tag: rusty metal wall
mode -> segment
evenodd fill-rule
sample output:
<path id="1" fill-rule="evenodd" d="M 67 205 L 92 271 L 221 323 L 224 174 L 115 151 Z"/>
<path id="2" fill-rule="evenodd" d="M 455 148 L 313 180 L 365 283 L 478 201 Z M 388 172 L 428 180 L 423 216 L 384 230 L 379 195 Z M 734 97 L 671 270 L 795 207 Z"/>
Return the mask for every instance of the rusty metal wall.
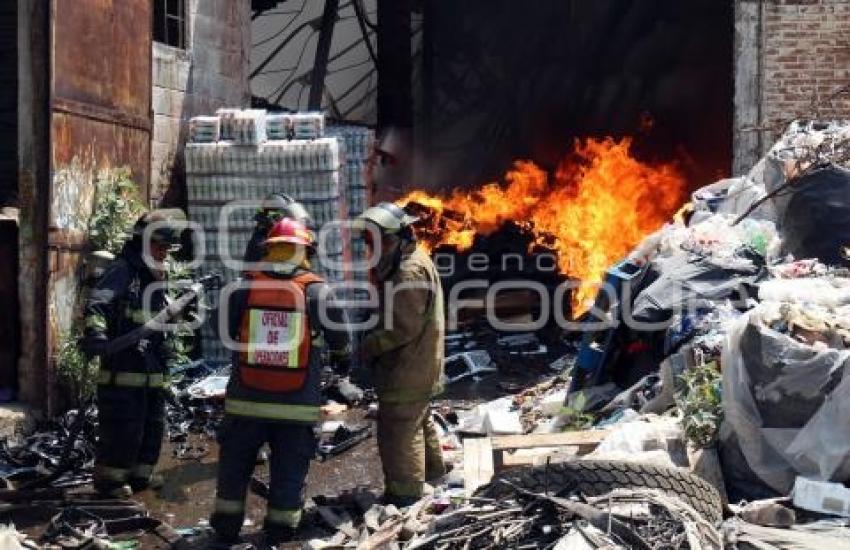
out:
<path id="1" fill-rule="evenodd" d="M 148 0 L 54 0 L 53 5 L 52 132 L 53 168 L 54 172 L 73 162 L 74 158 L 94 163 L 95 167 L 129 165 L 143 195 L 147 197 L 150 175 L 150 145 L 142 139 L 152 131 L 151 80 L 151 33 L 152 3 Z"/>
<path id="2" fill-rule="evenodd" d="M 48 264 L 47 309 L 48 366 L 46 376 L 49 388 L 46 403 L 48 412 L 54 412 L 58 403 L 53 353 L 63 332 L 67 330 L 79 309 L 78 301 L 81 264 L 87 219 L 91 210 L 97 174 L 102 170 L 129 167 L 143 197 L 147 198 L 150 179 L 150 157 L 152 122 L 151 95 L 151 35 L 152 3 L 148 0 L 53 0 L 51 17 L 53 45 L 51 112 L 51 185 L 48 224 L 47 260 Z"/>
<path id="3" fill-rule="evenodd" d="M 54 101 L 76 102 L 86 109 L 97 109 L 102 114 L 124 120 L 127 124 L 138 123 L 149 128 L 151 105 L 151 43 L 150 24 L 152 17 L 151 0 L 54 0 L 54 54 L 53 87 Z"/>

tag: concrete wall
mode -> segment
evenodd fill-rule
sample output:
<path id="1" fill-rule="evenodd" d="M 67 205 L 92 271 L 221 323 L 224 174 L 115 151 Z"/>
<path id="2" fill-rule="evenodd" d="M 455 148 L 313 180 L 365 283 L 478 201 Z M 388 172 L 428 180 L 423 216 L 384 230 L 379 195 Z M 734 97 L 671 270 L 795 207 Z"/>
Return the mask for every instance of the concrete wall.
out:
<path id="1" fill-rule="evenodd" d="M 153 48 L 153 95 L 154 127 L 151 160 L 151 197 L 153 201 L 171 204 L 182 204 L 185 196 L 182 147 L 186 140 L 189 119 L 194 116 L 213 113 L 218 108 L 228 106 L 247 107 L 250 102 L 249 74 L 251 45 L 250 0 L 188 0 L 189 18 L 186 51 L 155 42 Z"/>
<path id="2" fill-rule="evenodd" d="M 830 99 L 837 89 L 850 85 L 850 3 L 846 0 L 736 0 L 736 24 L 735 55 L 736 77 L 735 114 L 735 151 L 734 174 L 743 173 L 768 149 L 787 122 L 796 118 L 850 118 L 850 95 L 846 94 Z"/>

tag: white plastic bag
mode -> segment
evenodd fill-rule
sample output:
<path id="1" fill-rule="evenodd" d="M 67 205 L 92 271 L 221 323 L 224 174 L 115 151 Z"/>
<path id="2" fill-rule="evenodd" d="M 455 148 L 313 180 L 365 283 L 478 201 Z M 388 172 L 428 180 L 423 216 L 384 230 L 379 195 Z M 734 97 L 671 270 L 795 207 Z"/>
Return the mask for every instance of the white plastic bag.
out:
<path id="1" fill-rule="evenodd" d="M 623 453 L 634 454 L 657 450 L 668 451 L 674 451 L 676 446 L 684 447 L 684 434 L 678 418 L 670 417 L 661 417 L 654 415 L 647 415 L 635 420 L 617 424 L 590 456 L 599 456 L 614 453 Z"/>
<path id="2" fill-rule="evenodd" d="M 850 279 L 826 277 L 816 278 L 782 279 L 773 279 L 762 282 L 759 286 L 759 299 L 763 301 L 781 301 L 798 302 L 833 307 L 837 307 L 850 304 Z"/>

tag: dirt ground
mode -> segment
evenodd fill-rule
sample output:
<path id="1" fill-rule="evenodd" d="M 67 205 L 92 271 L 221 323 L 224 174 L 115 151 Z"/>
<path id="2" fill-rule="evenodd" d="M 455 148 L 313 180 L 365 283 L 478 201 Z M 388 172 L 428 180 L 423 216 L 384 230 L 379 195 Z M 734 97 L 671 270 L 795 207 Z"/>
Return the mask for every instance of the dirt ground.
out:
<path id="1" fill-rule="evenodd" d="M 182 460 L 174 457 L 174 445 L 167 442 L 164 446 L 158 468 L 165 481 L 164 487 L 157 491 L 150 490 L 137 494 L 135 498 L 145 504 L 152 515 L 178 528 L 202 526 L 207 523 L 214 506 L 218 458 L 218 446 L 214 441 L 194 439 L 192 443 L 201 443 L 210 447 L 209 454 L 198 460 Z M 360 487 L 368 488 L 379 495 L 383 489 L 383 477 L 374 436 L 340 455 L 323 462 L 314 461 L 311 466 L 306 485 L 306 497 L 310 498 L 317 495 L 332 496 Z M 249 491 L 246 507 L 246 533 L 261 528 L 265 512 L 265 500 Z M 258 464 L 254 473 L 261 479 L 269 479 L 266 464 Z M 355 412 L 349 414 L 356 418 L 362 415 Z M 305 536 L 314 530 L 305 528 Z"/>
<path id="2" fill-rule="evenodd" d="M 210 448 L 210 453 L 199 460 L 182 460 L 174 457 L 174 445 L 165 443 L 157 470 L 165 477 L 165 486 L 159 491 L 146 491 L 137 495 L 147 506 L 152 515 L 178 528 L 195 526 L 209 519 L 214 504 L 218 457 L 218 447 L 215 441 L 194 439 L 192 444 L 199 443 Z M 306 483 L 306 498 L 318 495 L 333 496 L 345 491 L 365 487 L 379 494 L 383 491 L 383 477 L 375 439 L 375 435 L 350 450 L 325 462 L 313 461 Z M 444 396 L 447 400 L 467 398 L 473 394 L 475 402 L 504 394 L 494 377 L 477 382 L 471 380 L 458 383 Z M 265 511 L 265 500 L 249 492 L 246 505 L 248 526 L 261 526 Z M 340 418 L 354 424 L 366 422 L 371 424 L 374 432 L 374 422 L 363 419 L 364 413 L 360 410 L 352 410 Z M 255 474 L 262 479 L 267 479 L 267 468 L 264 463 L 256 467 Z M 530 381 L 525 379 L 522 385 L 528 385 Z"/>
<path id="3" fill-rule="evenodd" d="M 163 521 L 182 532 L 204 532 L 214 506 L 218 465 L 218 445 L 211 436 L 191 433 L 189 443 L 194 447 L 208 449 L 201 458 L 179 458 L 175 452 L 178 445 L 165 441 L 157 469 L 164 477 L 164 486 L 158 490 L 149 490 L 136 494 L 133 498 L 143 504 L 151 516 Z M 374 422 L 365 418 L 365 410 L 354 409 L 335 419 L 344 420 L 353 425 L 366 423 L 372 427 L 373 436 L 358 444 L 353 448 L 324 462 L 313 461 L 306 483 L 307 512 L 297 537 L 298 542 L 331 535 L 311 510 L 310 499 L 317 496 L 334 497 L 346 492 L 364 488 L 379 497 L 383 490 L 383 475 L 374 432 Z M 456 384 L 444 397 L 449 409 L 467 406 L 491 396 L 504 395 L 504 390 L 497 379 L 487 379 L 479 381 L 469 380 Z M 29 509 L 5 516 L 21 529 L 36 540 L 44 531 L 51 517 L 56 513 L 55 509 Z M 260 534 L 266 507 L 265 500 L 249 491 L 246 504 L 246 521 L 242 532 L 248 542 L 260 543 L 262 539 Z M 152 533 L 137 537 L 130 533 L 129 538 L 139 540 L 139 548 L 169 548 L 168 544 Z M 262 480 L 268 480 L 267 464 L 261 463 L 255 466 L 255 476 Z M 96 498 L 89 485 L 72 491 L 86 498 Z M 202 541 L 186 548 L 207 548 Z M 525 380 L 518 385 L 527 386 L 531 381 Z"/>
<path id="4" fill-rule="evenodd" d="M 136 494 L 133 499 L 143 504 L 151 516 L 167 523 L 179 530 L 206 527 L 212 511 L 215 499 L 218 462 L 218 444 L 202 435 L 190 435 L 190 443 L 195 446 L 207 447 L 210 451 L 200 459 L 180 459 L 175 456 L 175 444 L 165 442 L 157 469 L 164 477 L 164 486 L 158 490 L 149 490 Z M 324 462 L 313 461 L 307 480 L 305 492 L 308 499 L 320 495 L 331 497 L 359 488 L 366 488 L 378 496 L 383 492 L 383 476 L 374 435 L 353 448 Z M 10 521 L 35 541 L 45 532 L 51 519 L 59 510 L 53 506 L 26 505 L 3 510 L 2 521 Z M 246 522 L 243 530 L 246 540 L 262 547 L 261 529 L 265 512 L 265 500 L 249 491 L 246 506 Z M 296 539 L 301 541 L 327 534 L 310 509 L 308 500 L 308 512 Z M 163 549 L 171 547 L 152 532 L 142 535 L 129 533 L 127 537 L 116 537 L 138 540 L 138 548 L 151 549 Z M 71 490 L 67 498 L 97 499 L 90 485 Z M 369 423 L 374 428 L 373 421 L 363 419 L 363 412 L 354 410 L 347 413 L 343 419 L 355 424 Z M 267 466 L 263 463 L 256 466 L 254 475 L 263 480 L 268 480 Z M 207 548 L 205 543 L 187 545 L 186 548 Z"/>

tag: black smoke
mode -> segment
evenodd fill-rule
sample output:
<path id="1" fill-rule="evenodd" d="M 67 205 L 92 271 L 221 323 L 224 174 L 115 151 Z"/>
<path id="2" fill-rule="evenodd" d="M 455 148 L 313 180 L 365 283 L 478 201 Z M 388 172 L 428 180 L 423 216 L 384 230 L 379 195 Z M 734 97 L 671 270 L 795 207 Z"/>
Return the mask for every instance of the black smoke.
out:
<path id="1" fill-rule="evenodd" d="M 642 159 L 680 160 L 693 188 L 714 180 L 730 171 L 732 131 L 732 0 L 431 0 L 426 3 L 424 51 L 424 100 L 420 120 L 425 129 L 425 139 L 421 142 L 427 186 L 469 186 L 498 179 L 516 158 L 528 158 L 552 170 L 578 136 L 637 135 L 635 150 Z"/>

